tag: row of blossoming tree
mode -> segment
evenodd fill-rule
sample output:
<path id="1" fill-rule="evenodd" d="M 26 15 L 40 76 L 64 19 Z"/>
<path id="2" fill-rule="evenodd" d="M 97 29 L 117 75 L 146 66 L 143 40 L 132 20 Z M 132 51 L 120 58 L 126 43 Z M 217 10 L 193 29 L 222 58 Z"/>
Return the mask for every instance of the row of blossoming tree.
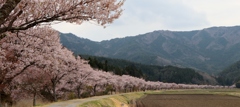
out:
<path id="1" fill-rule="evenodd" d="M 48 100 L 57 101 L 57 99 L 68 99 L 68 95 L 74 93 L 75 98 L 81 98 L 82 95 L 89 96 L 101 95 L 106 94 L 124 92 L 128 92 L 148 90 L 173 89 L 211 88 L 220 88 L 220 86 L 200 85 L 196 85 L 178 84 L 172 83 L 152 82 L 126 75 L 121 76 L 115 75 L 111 73 L 98 70 L 91 68 L 87 61 L 83 60 L 79 56 L 75 57 L 72 52 L 65 48 L 60 44 L 58 32 L 49 27 L 44 26 L 40 27 L 37 27 L 16 33 L 7 33 L 8 36 L 1 39 L 1 45 L 0 50 L 1 58 L 0 56 L 1 84 L 1 93 L 4 93 L 4 95 L 10 95 L 11 99 L 15 101 L 25 98 L 32 98 L 35 106 L 35 100 L 37 96 L 48 99 Z"/>
<path id="2" fill-rule="evenodd" d="M 126 75 L 120 76 L 98 70 L 92 69 L 86 61 L 81 59 L 79 56 L 74 56 L 72 52 L 67 49 L 60 44 L 59 39 L 58 32 L 52 29 L 48 26 L 52 21 L 58 22 L 63 21 L 80 24 L 84 21 L 94 21 L 100 25 L 104 25 L 108 23 L 111 23 L 120 16 L 122 9 L 120 8 L 123 4 L 125 0 L 0 0 L 0 107 L 2 100 L 15 101 L 26 98 L 32 98 L 34 106 L 36 103 L 36 98 L 39 97 L 56 102 L 59 99 L 68 99 L 70 94 L 72 94 L 77 98 L 120 92 L 128 92 L 146 90 L 173 89 L 182 88 L 219 88 L 219 86 L 197 85 L 190 85 L 156 82 L 152 82 Z"/>
<path id="3" fill-rule="evenodd" d="M 45 95 L 51 94 L 51 95 L 55 101 L 59 96 L 59 88 L 63 89 L 59 86 L 63 85 L 63 82 L 71 73 L 76 72 L 79 67 L 75 67 L 82 62 L 75 62 L 81 58 L 74 58 L 71 52 L 59 44 L 59 40 L 57 34 L 57 32 L 42 26 L 47 26 L 56 23 L 64 21 L 66 22 L 80 24 L 85 21 L 91 21 L 104 26 L 109 23 L 111 23 L 121 15 L 122 11 L 121 7 L 125 0 L 0 0 L 0 76 L 0 107 L 1 107 L 1 101 L 7 99 L 6 94 L 11 94 L 11 98 L 18 99 L 22 96 L 26 96 L 28 95 L 23 93 L 31 93 L 34 97 L 38 96 L 40 91 Z M 45 94 L 41 91 L 45 89 Z"/>

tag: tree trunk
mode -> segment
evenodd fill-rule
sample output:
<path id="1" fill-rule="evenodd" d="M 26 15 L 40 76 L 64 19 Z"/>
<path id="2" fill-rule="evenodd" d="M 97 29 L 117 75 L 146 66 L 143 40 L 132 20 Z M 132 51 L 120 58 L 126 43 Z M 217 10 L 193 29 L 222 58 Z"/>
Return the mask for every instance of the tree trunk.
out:
<path id="1" fill-rule="evenodd" d="M 94 85 L 94 90 L 93 88 L 94 94 L 95 97 L 96 95 L 96 89 L 97 85 L 98 84 Z"/>
<path id="2" fill-rule="evenodd" d="M 80 100 L 81 97 L 81 90 L 79 86 L 77 89 L 77 95 Z"/>
<path id="3" fill-rule="evenodd" d="M 2 107 L 2 101 L 1 103 L 2 98 L 1 100 L 1 94 L 2 94 L 0 90 L 0 107 Z"/>
<path id="4" fill-rule="evenodd" d="M 36 106 L 36 93 L 34 93 L 33 98 L 33 106 Z"/>
<path id="5" fill-rule="evenodd" d="M 53 94 L 54 100 L 56 103 L 57 100 L 55 87 L 54 85 L 53 90 Z"/>
<path id="6" fill-rule="evenodd" d="M 52 92 L 53 101 L 56 102 L 57 101 L 56 92 L 56 84 L 55 80 L 51 80 L 52 84 L 52 90 L 53 94 Z M 50 88 L 50 90 L 51 90 L 51 89 Z"/>

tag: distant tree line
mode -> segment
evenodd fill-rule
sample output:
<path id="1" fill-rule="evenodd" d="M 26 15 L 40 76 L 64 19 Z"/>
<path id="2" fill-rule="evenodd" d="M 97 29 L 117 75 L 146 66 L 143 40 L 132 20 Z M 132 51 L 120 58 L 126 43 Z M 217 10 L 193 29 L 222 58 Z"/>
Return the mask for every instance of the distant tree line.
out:
<path id="1" fill-rule="evenodd" d="M 108 64 L 108 60 L 100 61 L 97 60 L 96 57 L 88 57 L 88 59 L 86 59 L 90 62 L 89 63 L 91 66 L 92 67 L 96 69 L 102 70 L 108 72 L 110 71 L 117 75 L 121 75 L 119 76 L 125 75 L 129 75 L 135 77 L 142 78 L 144 77 L 142 71 L 137 68 L 136 67 L 134 64 L 128 65 L 124 67 L 115 66 L 115 65 Z"/>
<path id="2" fill-rule="evenodd" d="M 237 61 L 237 62 L 231 65 L 225 69 L 221 72 L 219 74 L 217 78 L 218 83 L 221 85 L 226 86 L 230 86 L 239 82 L 240 82 L 240 61 Z"/>
<path id="3" fill-rule="evenodd" d="M 128 75 L 140 78 L 143 78 L 147 80 L 154 81 L 159 81 L 171 83 L 175 83 L 194 84 L 207 84 L 204 79 L 203 76 L 194 70 L 189 68 L 182 68 L 171 66 L 158 66 L 148 65 L 131 62 L 125 60 L 117 59 L 113 59 L 109 58 L 101 57 L 86 55 L 79 55 L 84 59 L 89 61 L 89 63 L 93 68 L 102 70 L 108 72 L 110 71 L 117 75 Z"/>

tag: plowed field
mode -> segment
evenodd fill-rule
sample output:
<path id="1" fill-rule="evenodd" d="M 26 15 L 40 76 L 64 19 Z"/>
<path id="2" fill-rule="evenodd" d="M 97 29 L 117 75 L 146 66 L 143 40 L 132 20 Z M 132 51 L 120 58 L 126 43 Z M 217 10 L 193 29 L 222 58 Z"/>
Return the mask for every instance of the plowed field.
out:
<path id="1" fill-rule="evenodd" d="M 168 95 L 164 94 L 164 95 L 159 94 L 157 95 L 148 95 L 145 97 L 137 101 L 137 107 L 240 107 L 240 98 L 238 97 L 223 95 Z"/>

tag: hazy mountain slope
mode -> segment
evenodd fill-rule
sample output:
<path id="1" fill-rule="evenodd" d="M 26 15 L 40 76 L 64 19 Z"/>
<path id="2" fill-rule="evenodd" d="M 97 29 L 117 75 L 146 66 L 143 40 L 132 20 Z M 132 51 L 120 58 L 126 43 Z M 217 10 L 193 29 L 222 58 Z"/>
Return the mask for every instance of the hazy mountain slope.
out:
<path id="1" fill-rule="evenodd" d="M 66 47 L 75 53 L 84 53 L 82 54 L 94 53 L 98 51 L 100 50 L 98 49 L 102 49 L 101 45 L 98 45 L 99 43 L 88 40 L 89 39 L 80 38 L 70 33 L 65 34 L 61 33 L 60 36 L 60 40 L 63 45 L 64 46 Z"/>
<path id="2" fill-rule="evenodd" d="M 69 34 L 66 35 L 64 34 L 61 35 L 61 41 L 63 44 L 65 46 L 76 53 L 83 54 L 87 54 L 91 55 L 108 57 L 128 60 L 145 64 L 156 65 L 171 65 L 183 67 L 189 67 L 210 73 L 214 73 L 222 71 L 224 68 L 237 61 L 240 60 L 240 29 L 239 25 L 234 27 L 214 27 L 206 29 L 193 31 L 156 31 L 148 33 L 135 36 L 115 39 L 99 42 L 94 42 L 86 39 L 78 38 L 76 36 Z"/>

